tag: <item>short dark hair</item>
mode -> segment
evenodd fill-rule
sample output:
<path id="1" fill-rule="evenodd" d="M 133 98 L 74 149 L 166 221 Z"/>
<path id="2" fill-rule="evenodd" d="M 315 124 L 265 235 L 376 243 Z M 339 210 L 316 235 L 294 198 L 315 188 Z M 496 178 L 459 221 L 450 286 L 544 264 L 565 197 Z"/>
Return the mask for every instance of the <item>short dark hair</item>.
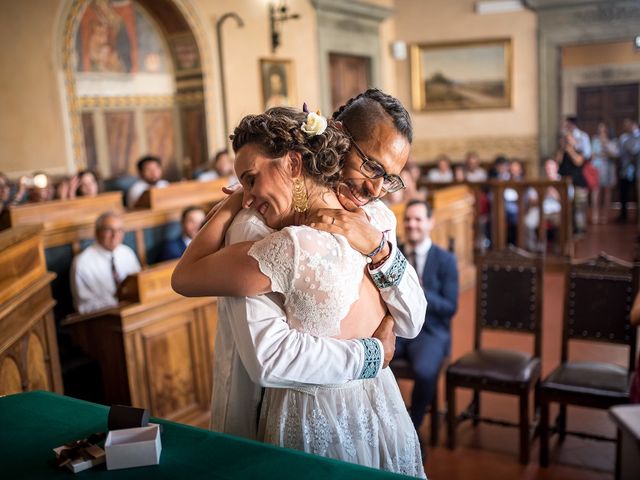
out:
<path id="1" fill-rule="evenodd" d="M 143 169 L 145 164 L 149 162 L 154 162 L 158 164 L 160 166 L 162 165 L 161 160 L 159 157 L 151 155 L 147 155 L 142 157 L 137 161 L 137 169 L 139 173 L 141 173 Z"/>
<path id="2" fill-rule="evenodd" d="M 228 149 L 224 148 L 226 149 L 222 149 L 216 152 L 213 158 L 213 164 L 215 165 L 218 161 L 223 155 L 228 155 Z"/>
<path id="3" fill-rule="evenodd" d="M 411 143 L 413 138 L 413 130 L 410 115 L 399 100 L 375 88 L 371 88 L 349 100 L 333 114 L 333 119 L 341 121 L 348 132 L 356 141 L 365 139 L 369 136 L 375 124 L 383 120 L 391 120 L 396 130 Z"/>
<path id="4" fill-rule="evenodd" d="M 181 218 L 181 223 L 185 223 L 184 222 L 189 214 L 194 211 L 204 211 L 204 209 L 198 206 L 193 205 L 187 207 L 182 211 Z"/>
<path id="5" fill-rule="evenodd" d="M 405 211 L 409 209 L 411 207 L 415 205 L 422 205 L 424 206 L 426 210 L 427 218 L 431 218 L 433 213 L 433 210 L 430 204 L 430 203 L 425 200 L 415 199 L 413 199 L 408 202 L 405 208 Z"/>
<path id="6" fill-rule="evenodd" d="M 573 125 L 577 125 L 578 120 L 577 116 L 573 115 L 570 115 L 565 117 L 566 121 L 567 121 L 573 124 Z"/>

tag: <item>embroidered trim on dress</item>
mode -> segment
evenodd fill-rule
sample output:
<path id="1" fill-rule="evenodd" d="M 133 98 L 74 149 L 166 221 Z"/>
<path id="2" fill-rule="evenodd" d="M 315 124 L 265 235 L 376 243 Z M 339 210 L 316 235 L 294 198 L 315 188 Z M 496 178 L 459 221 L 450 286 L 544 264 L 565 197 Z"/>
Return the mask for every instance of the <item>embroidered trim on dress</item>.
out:
<path id="1" fill-rule="evenodd" d="M 377 341 L 371 338 L 358 339 L 363 344 L 364 350 L 364 361 L 362 371 L 358 378 L 363 379 L 374 378 L 378 373 L 381 363 L 381 356 L 382 354 L 380 346 Z"/>
<path id="2" fill-rule="evenodd" d="M 397 286 L 400 282 L 406 269 L 407 263 L 406 259 L 399 249 L 395 249 L 395 254 L 391 265 L 385 274 L 382 270 L 371 275 L 373 281 L 378 288 L 381 289 L 393 286 Z"/>

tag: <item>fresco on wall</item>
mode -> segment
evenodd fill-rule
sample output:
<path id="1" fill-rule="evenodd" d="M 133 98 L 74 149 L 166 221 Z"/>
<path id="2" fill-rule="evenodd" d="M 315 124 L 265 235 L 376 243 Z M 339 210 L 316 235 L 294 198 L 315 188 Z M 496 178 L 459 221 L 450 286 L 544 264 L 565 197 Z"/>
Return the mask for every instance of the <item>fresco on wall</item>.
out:
<path id="1" fill-rule="evenodd" d="M 154 73 L 167 71 L 168 65 L 165 47 L 155 27 L 136 4 L 129 0 L 93 0 L 86 9 L 81 19 L 76 36 L 76 52 L 77 56 L 76 71 L 82 72 L 125 73 Z"/>

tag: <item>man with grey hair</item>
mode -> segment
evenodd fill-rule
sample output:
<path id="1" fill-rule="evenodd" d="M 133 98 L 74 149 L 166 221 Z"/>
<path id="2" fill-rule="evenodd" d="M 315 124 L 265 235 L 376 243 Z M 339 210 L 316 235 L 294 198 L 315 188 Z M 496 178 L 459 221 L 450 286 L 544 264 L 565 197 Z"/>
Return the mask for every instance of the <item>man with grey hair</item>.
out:
<path id="1" fill-rule="evenodd" d="M 80 313 L 88 313 L 117 305 L 118 301 L 116 295 L 118 286 L 127 276 L 139 272 L 141 268 L 136 255 L 130 247 L 122 244 L 124 237 L 123 221 L 120 215 L 114 212 L 106 212 L 99 216 L 95 223 L 95 232 L 96 242 L 88 247 L 74 258 L 71 269 L 71 287 L 75 308 Z"/>

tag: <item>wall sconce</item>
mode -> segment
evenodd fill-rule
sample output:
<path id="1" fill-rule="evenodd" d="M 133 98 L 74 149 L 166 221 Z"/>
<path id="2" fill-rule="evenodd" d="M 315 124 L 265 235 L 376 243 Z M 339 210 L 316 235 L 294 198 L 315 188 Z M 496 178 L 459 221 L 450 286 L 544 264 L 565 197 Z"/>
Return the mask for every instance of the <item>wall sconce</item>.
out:
<path id="1" fill-rule="evenodd" d="M 291 14 L 288 11 L 288 7 L 285 0 L 278 0 L 277 5 L 274 1 L 269 4 L 271 38 L 271 50 L 274 54 L 280 43 L 280 26 L 283 22 L 294 19 L 299 19 L 300 15 L 295 13 Z"/>

